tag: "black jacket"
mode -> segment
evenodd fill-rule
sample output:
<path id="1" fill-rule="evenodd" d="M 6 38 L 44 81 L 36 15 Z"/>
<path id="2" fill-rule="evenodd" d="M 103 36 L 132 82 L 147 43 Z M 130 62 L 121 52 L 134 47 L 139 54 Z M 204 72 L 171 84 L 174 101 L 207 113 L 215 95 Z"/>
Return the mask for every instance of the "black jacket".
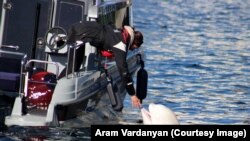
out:
<path id="1" fill-rule="evenodd" d="M 89 42 L 91 45 L 103 50 L 108 50 L 112 51 L 115 57 L 116 64 L 120 73 L 121 76 L 124 84 L 129 95 L 133 95 L 135 94 L 135 90 L 133 84 L 133 80 L 130 73 L 128 69 L 128 66 L 126 60 L 128 49 L 128 43 L 124 43 L 124 41 L 122 35 L 121 30 L 115 28 L 115 26 L 111 25 L 102 25 L 96 22 L 89 21 L 75 24 L 69 29 L 68 34 L 68 41 L 67 39 L 68 44 L 74 44 L 76 40 L 80 40 L 84 42 Z"/>

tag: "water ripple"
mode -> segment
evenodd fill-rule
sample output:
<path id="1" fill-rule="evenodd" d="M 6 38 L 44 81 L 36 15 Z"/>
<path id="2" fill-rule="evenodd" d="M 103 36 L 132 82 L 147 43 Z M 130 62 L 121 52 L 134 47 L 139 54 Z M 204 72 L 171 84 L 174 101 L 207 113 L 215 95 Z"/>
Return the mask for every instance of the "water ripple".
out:
<path id="1" fill-rule="evenodd" d="M 250 5 L 250 1 L 246 0 L 225 1 L 215 0 L 206 1 L 200 0 L 170 0 L 166 1 L 160 0 L 157 1 L 145 0 L 143 5 L 135 2 L 135 26 L 144 33 L 145 39 L 144 47 L 146 54 L 146 68 L 149 73 L 149 82 L 148 97 L 144 102 L 145 106 L 151 102 L 161 103 L 174 109 L 182 123 L 193 124 L 249 124 L 250 110 L 250 47 L 250 17 L 249 13 Z"/>

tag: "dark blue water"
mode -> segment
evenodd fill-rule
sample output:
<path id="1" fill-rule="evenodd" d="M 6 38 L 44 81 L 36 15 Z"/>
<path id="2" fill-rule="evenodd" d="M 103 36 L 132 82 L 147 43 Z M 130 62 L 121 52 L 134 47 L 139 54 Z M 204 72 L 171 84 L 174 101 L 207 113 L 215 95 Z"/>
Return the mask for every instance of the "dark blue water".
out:
<path id="1" fill-rule="evenodd" d="M 233 125 L 235 124 L 250 125 L 250 13 L 250 0 L 211 0 L 207 1 L 203 0 L 134 0 L 134 14 L 135 28 L 144 33 L 144 42 L 143 47 L 145 48 L 146 58 L 145 62 L 149 77 L 148 84 L 148 96 L 143 102 L 143 106 L 147 107 L 150 102 L 163 104 L 170 108 L 176 113 L 181 124 L 228 124 Z M 89 139 L 89 131 L 84 128 L 71 129 L 63 128 L 54 128 L 44 129 L 16 127 L 4 133 L 9 137 L 26 138 L 34 136 L 42 135 L 48 140 L 56 140 L 65 139 L 70 140 Z M 132 122 L 141 118 L 140 111 L 132 108 L 129 97 L 125 100 L 125 108 L 123 114 L 124 119 Z"/>
<path id="2" fill-rule="evenodd" d="M 149 73 L 149 83 L 148 96 L 144 103 L 145 106 L 152 102 L 164 104 L 174 110 L 177 114 L 179 119 L 182 124 L 250 124 L 250 13 L 250 1 L 246 0 L 211 0 L 207 1 L 201 0 L 144 0 L 142 4 L 135 0 L 134 16 L 135 26 L 139 29 L 144 32 L 145 40 L 144 46 L 146 54 L 146 68 Z"/>
<path id="3" fill-rule="evenodd" d="M 151 102 L 161 103 L 173 109 L 177 114 L 179 119 L 182 124 L 250 124 L 250 13 L 250 0 L 235 1 L 231 0 L 211 0 L 207 1 L 201 0 L 144 0 L 142 5 L 139 0 L 135 0 L 134 19 L 136 28 L 144 32 L 145 40 L 144 46 L 146 54 L 146 68 L 149 73 L 149 83 L 148 96 L 144 103 L 146 105 Z"/>

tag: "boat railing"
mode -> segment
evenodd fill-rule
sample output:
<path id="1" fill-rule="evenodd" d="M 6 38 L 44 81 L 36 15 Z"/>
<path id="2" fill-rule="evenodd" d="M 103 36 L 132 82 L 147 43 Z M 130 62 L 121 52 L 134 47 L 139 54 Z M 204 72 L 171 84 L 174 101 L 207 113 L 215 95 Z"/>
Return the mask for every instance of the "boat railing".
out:
<path id="1" fill-rule="evenodd" d="M 59 73 L 59 66 L 57 62 L 46 61 L 40 60 L 32 59 L 28 61 L 25 65 L 26 70 L 28 68 L 29 68 L 32 63 L 36 63 L 49 64 L 53 65 L 56 67 L 55 71 L 57 72 L 54 72 L 56 76 L 57 80 L 58 79 Z"/>
<path id="2" fill-rule="evenodd" d="M 66 78 L 69 78 L 69 73 L 72 72 L 72 77 L 76 75 L 75 72 L 75 63 L 76 49 L 76 48 L 81 46 L 77 45 L 75 46 L 68 46 L 68 55 L 67 59 L 66 74 Z M 73 52 L 72 57 L 71 59 L 70 55 L 71 57 L 71 50 Z M 73 62 L 72 65 L 71 64 L 70 66 L 71 62 Z"/>
<path id="3" fill-rule="evenodd" d="M 81 41 L 77 41 L 76 44 L 72 45 L 68 45 L 67 59 L 66 72 L 66 77 L 67 79 L 72 78 L 78 77 L 81 73 L 78 73 L 83 71 L 85 72 L 88 71 L 95 70 L 97 69 L 95 65 L 96 48 L 90 45 L 88 44 L 90 43 L 85 43 Z M 80 68 L 76 68 L 76 50 L 81 47 L 84 47 L 84 55 L 81 66 Z"/>

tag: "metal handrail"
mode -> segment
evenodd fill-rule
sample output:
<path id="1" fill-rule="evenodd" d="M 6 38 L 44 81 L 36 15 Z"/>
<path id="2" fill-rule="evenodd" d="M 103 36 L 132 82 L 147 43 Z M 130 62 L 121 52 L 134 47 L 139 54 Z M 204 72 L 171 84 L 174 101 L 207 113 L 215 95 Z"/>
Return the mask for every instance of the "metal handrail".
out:
<path id="1" fill-rule="evenodd" d="M 59 64 L 56 62 L 45 61 L 41 60 L 32 59 L 30 60 L 26 63 L 25 68 L 27 68 L 31 62 L 39 63 L 50 64 L 57 66 L 56 67 L 56 77 L 58 80 L 59 72 Z"/>
<path id="2" fill-rule="evenodd" d="M 18 50 L 19 48 L 19 46 L 7 45 L 0 45 L 0 48 L 10 48 Z"/>
<path id="3" fill-rule="evenodd" d="M 73 76 L 74 78 L 75 74 L 75 63 L 76 53 L 76 49 L 80 47 L 85 43 L 84 42 L 77 44 L 73 45 L 69 45 L 68 48 L 68 52 L 67 56 L 68 54 L 67 58 L 66 73 L 66 78 L 70 78 L 68 76 L 69 72 L 71 72 Z M 72 66 L 68 64 L 70 64 L 71 49 L 72 51 L 73 49 L 73 59 L 72 64 L 73 62 L 72 67 L 73 68 L 69 68 L 69 66 Z M 71 69 L 71 71 L 69 70 Z"/>

